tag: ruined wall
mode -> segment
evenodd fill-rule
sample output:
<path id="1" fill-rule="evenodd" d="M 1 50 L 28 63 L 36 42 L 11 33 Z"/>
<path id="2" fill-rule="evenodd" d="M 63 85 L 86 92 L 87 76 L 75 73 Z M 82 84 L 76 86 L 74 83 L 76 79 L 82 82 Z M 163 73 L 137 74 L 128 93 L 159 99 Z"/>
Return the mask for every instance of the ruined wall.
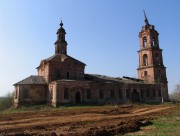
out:
<path id="1" fill-rule="evenodd" d="M 48 98 L 50 103 L 55 106 L 67 104 L 76 104 L 80 103 L 89 104 L 120 104 L 124 103 L 141 102 L 161 102 L 162 100 L 162 96 L 165 97 L 163 93 L 163 89 L 161 89 L 161 85 L 159 84 L 138 84 L 118 83 L 120 84 L 114 83 L 103 83 L 87 81 L 76 81 L 70 80 L 66 81 L 60 80 L 62 81 L 56 81 L 50 84 L 49 85 Z"/>
<path id="2" fill-rule="evenodd" d="M 15 107 L 25 104 L 33 104 L 46 103 L 47 101 L 47 85 L 17 85 L 16 87 L 15 85 L 14 101 L 14 105 Z"/>

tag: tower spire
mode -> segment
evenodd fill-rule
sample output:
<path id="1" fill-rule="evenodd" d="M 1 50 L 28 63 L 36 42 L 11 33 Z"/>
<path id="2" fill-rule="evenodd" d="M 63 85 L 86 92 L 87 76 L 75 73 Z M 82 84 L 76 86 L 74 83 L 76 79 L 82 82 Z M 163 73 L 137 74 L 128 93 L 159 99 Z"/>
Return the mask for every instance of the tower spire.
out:
<path id="1" fill-rule="evenodd" d="M 57 32 L 56 35 L 57 33 L 57 39 L 55 43 L 55 54 L 60 53 L 61 54 L 65 54 L 66 56 L 67 52 L 67 43 L 65 39 L 65 37 L 66 33 L 64 27 L 63 29 L 63 25 L 62 18 L 60 22 L 60 27 Z"/>
<path id="2" fill-rule="evenodd" d="M 63 26 L 62 19 L 61 20 L 60 26 L 62 27 Z"/>
<path id="3" fill-rule="evenodd" d="M 144 23 L 145 21 L 146 26 L 149 26 L 150 25 L 147 18 L 145 11 L 143 9 L 145 19 Z"/>

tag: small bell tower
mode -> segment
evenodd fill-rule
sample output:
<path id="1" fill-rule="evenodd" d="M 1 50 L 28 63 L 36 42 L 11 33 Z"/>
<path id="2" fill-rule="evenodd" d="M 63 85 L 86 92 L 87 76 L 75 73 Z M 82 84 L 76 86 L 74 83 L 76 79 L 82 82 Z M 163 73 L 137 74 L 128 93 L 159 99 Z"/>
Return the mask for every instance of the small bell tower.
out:
<path id="1" fill-rule="evenodd" d="M 138 51 L 139 57 L 139 66 L 137 70 L 138 70 L 138 78 L 143 80 L 148 83 L 160 83 L 167 84 L 166 72 L 166 68 L 163 63 L 162 50 L 159 46 L 159 41 L 158 37 L 159 33 L 155 30 L 155 26 L 154 25 L 150 25 L 149 23 L 146 15 L 144 11 L 145 22 L 145 25 L 143 26 L 141 31 L 139 34 L 140 46 L 140 50 Z"/>
<path id="2" fill-rule="evenodd" d="M 60 28 L 58 30 L 56 34 L 57 34 L 57 39 L 55 43 L 54 42 L 55 46 L 55 54 L 59 54 L 58 53 L 67 55 L 67 43 L 65 39 L 65 37 L 66 33 L 64 27 L 63 29 L 63 24 L 61 19 Z"/>

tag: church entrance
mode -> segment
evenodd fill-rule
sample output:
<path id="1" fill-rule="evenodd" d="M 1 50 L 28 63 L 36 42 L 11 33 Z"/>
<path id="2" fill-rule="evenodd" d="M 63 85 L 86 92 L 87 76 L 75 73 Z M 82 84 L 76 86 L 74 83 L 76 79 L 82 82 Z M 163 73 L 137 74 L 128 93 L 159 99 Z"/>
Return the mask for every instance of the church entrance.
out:
<path id="1" fill-rule="evenodd" d="M 135 88 L 132 94 L 132 102 L 139 102 L 140 101 L 139 94 Z"/>
<path id="2" fill-rule="evenodd" d="M 77 91 L 75 95 L 76 100 L 74 101 L 77 103 L 81 103 L 81 96 L 80 91 Z"/>

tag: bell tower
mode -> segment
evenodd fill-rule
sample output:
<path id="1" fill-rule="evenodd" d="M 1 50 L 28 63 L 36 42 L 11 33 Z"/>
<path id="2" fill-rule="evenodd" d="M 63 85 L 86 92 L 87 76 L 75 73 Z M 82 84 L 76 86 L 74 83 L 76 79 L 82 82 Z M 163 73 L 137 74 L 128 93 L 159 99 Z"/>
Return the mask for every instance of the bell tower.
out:
<path id="1" fill-rule="evenodd" d="M 55 54 L 59 54 L 58 53 L 67 55 L 67 43 L 65 39 L 65 37 L 66 33 L 64 27 L 63 29 L 63 24 L 61 19 L 60 28 L 58 30 L 56 34 L 57 34 L 57 39 L 55 43 L 54 42 L 55 46 Z"/>
<path id="2" fill-rule="evenodd" d="M 144 11 L 145 20 L 145 24 L 142 28 L 141 32 L 139 32 L 140 48 L 139 52 L 138 50 L 139 60 L 139 66 L 137 70 L 138 70 L 138 78 L 143 80 L 148 83 L 160 83 L 167 84 L 166 72 L 166 68 L 163 63 L 162 50 L 159 46 L 159 42 L 158 37 L 159 33 L 155 30 L 155 26 L 154 25 L 150 25 L 146 16 L 145 12 Z"/>

